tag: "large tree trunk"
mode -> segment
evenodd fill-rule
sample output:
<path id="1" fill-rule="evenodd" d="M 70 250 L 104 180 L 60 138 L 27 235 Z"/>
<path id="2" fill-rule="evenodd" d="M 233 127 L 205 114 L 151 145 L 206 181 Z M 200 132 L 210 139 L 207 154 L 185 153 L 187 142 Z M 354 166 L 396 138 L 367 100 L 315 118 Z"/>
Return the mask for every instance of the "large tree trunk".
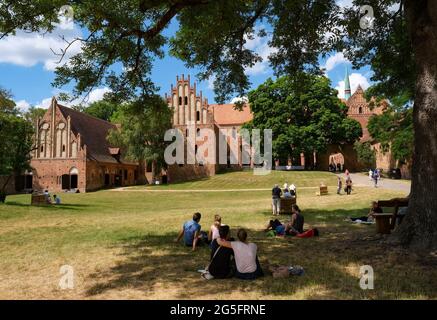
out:
<path id="1" fill-rule="evenodd" d="M 414 110 L 414 127 L 415 133 L 414 142 L 415 148 L 413 157 L 412 176 L 412 185 L 408 213 L 399 229 L 399 235 L 402 243 L 409 245 L 414 248 L 423 249 L 437 248 L 437 0 L 406 0 L 405 6 L 408 24 L 413 45 L 416 65 L 416 80 Z"/>

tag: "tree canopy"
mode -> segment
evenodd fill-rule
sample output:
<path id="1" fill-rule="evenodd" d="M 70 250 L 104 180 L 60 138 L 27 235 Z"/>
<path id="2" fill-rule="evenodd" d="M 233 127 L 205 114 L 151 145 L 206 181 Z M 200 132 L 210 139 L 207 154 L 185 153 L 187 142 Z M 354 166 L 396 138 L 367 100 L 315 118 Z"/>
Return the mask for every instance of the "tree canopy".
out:
<path id="1" fill-rule="evenodd" d="M 347 117 L 347 107 L 337 96 L 337 91 L 330 86 L 330 80 L 323 76 L 315 76 L 308 74 L 302 74 L 298 79 L 284 76 L 275 80 L 269 79 L 255 90 L 251 91 L 248 96 L 254 119 L 246 126 L 261 129 L 273 129 L 273 154 L 275 158 L 286 159 L 290 157 L 298 157 L 302 152 L 309 156 L 315 152 L 324 152 L 329 144 L 343 144 L 354 143 L 362 134 L 361 125 L 356 121 Z"/>
<path id="2" fill-rule="evenodd" d="M 128 158 L 141 162 L 148 161 L 152 161 L 156 164 L 155 169 L 158 173 L 160 168 L 165 167 L 164 152 L 167 145 L 163 138 L 166 131 L 171 128 L 171 123 L 172 111 L 164 100 L 159 95 L 155 95 L 145 100 L 141 99 L 128 103 L 122 104 L 112 117 L 111 121 L 120 125 L 122 130 L 115 130 L 111 131 L 108 138 L 113 145 L 121 147 Z"/>
<path id="3" fill-rule="evenodd" d="M 12 176 L 17 174 L 21 174 L 26 170 L 30 169 L 31 152 L 33 148 L 33 125 L 22 116 L 12 100 L 10 94 L 5 95 L 6 90 L 0 93 L 0 175 L 4 175 L 8 177 L 3 185 L 0 185 L 0 193 L 4 193 L 7 185 Z"/>
<path id="4" fill-rule="evenodd" d="M 165 56 L 167 44 L 171 48 L 170 53 L 184 61 L 188 67 L 197 66 L 201 71 L 198 77 L 205 79 L 214 75 L 216 100 L 220 103 L 233 96 L 243 96 L 251 88 L 246 70 L 262 58 L 247 47 L 247 41 L 257 35 L 268 40 L 273 51 L 268 58 L 276 76 L 292 76 L 304 70 L 320 74 L 320 57 L 335 51 L 343 51 L 355 67 L 370 64 L 374 73 L 371 80 L 380 81 L 375 90 L 386 97 L 409 95 L 414 101 L 413 121 L 414 125 L 414 146 L 411 199 L 402 239 L 405 244 L 414 242 L 420 247 L 437 246 L 437 200 L 431 197 L 437 193 L 437 131 L 435 124 L 437 120 L 437 8 L 434 0 L 353 0 L 354 7 L 342 10 L 334 0 L 174 0 L 170 1 L 140 0 L 113 1 L 73 0 L 6 0 L 0 8 L 0 39 L 20 30 L 46 32 L 54 29 L 54 22 L 59 22 L 59 9 L 65 5 L 71 5 L 74 12 L 74 22 L 87 32 L 85 37 L 72 40 L 59 54 L 61 59 L 74 42 L 80 42 L 83 50 L 58 68 L 54 85 L 59 86 L 74 82 L 74 95 L 88 94 L 95 86 L 106 84 L 112 91 L 112 95 L 120 101 L 129 101 L 138 96 L 152 96 L 157 89 L 150 78 L 153 60 Z M 174 18 L 178 21 L 178 31 L 172 36 L 163 32 Z M 119 71 L 114 66 L 122 66 Z"/>
<path id="5" fill-rule="evenodd" d="M 103 100 L 99 100 L 101 101 L 94 102 L 92 103 L 88 106 L 83 109 L 83 112 L 106 121 L 110 121 L 113 115 L 115 114 L 119 107 L 119 104 L 111 102 L 112 101 Z"/>

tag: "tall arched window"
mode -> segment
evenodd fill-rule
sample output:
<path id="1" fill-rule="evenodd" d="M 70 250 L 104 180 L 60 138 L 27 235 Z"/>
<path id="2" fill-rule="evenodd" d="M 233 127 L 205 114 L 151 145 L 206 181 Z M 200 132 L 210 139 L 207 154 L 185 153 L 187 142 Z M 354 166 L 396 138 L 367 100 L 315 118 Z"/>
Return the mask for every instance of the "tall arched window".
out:
<path id="1" fill-rule="evenodd" d="M 363 112 L 363 108 L 361 107 L 360 106 L 358 110 L 359 114 L 362 114 Z"/>

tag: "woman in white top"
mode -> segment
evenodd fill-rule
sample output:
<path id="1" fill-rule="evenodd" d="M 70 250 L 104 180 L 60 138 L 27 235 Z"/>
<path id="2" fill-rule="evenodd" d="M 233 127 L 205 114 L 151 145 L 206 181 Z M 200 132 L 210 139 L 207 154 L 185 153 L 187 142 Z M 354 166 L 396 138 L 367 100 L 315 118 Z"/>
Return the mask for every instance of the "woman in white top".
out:
<path id="1" fill-rule="evenodd" d="M 219 232 L 219 228 L 222 224 L 221 223 L 221 216 L 217 214 L 214 217 L 214 223 L 212 224 L 208 233 L 208 242 L 212 243 L 212 241 L 220 237 Z"/>
<path id="2" fill-rule="evenodd" d="M 240 279 L 249 280 L 255 279 L 264 275 L 258 260 L 257 253 L 257 248 L 256 244 L 247 242 L 247 232 L 243 229 L 239 229 L 237 235 L 239 241 L 227 241 L 220 238 L 217 239 L 217 243 L 221 246 L 233 249 L 236 265 L 236 269 L 235 276 Z"/>

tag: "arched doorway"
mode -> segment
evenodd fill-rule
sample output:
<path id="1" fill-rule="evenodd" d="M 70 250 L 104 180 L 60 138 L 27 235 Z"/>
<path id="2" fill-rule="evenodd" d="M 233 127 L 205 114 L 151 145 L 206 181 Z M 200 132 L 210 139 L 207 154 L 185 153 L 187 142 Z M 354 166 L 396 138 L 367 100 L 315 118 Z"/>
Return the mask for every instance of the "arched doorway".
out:
<path id="1" fill-rule="evenodd" d="M 70 189 L 77 189 L 78 187 L 78 176 L 79 172 L 77 168 L 73 167 L 70 171 Z"/>
<path id="2" fill-rule="evenodd" d="M 79 172 L 77 168 L 75 167 L 74 167 L 70 169 L 69 174 L 66 174 L 62 175 L 62 189 L 65 190 L 77 189 L 78 187 L 78 178 Z"/>
<path id="3" fill-rule="evenodd" d="M 345 160 L 343 154 L 341 153 L 334 153 L 336 154 L 331 154 L 329 158 L 329 171 L 334 172 L 342 172 L 344 167 Z"/>

